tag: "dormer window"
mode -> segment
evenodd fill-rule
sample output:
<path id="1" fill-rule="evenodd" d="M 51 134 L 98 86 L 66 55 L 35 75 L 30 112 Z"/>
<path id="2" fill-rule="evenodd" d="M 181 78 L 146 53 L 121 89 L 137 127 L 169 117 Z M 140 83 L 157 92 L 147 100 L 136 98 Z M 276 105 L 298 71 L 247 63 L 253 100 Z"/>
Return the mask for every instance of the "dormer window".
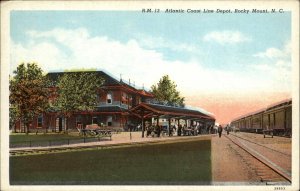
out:
<path id="1" fill-rule="evenodd" d="M 112 96 L 109 92 L 107 95 L 107 102 L 108 104 L 112 104 Z"/>

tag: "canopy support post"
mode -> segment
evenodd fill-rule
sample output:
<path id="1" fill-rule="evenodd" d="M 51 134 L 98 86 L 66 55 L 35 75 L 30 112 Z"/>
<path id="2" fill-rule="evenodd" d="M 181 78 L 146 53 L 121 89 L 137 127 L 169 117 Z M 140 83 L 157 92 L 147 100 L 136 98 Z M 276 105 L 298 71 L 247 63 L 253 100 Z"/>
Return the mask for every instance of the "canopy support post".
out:
<path id="1" fill-rule="evenodd" d="M 168 134 L 170 137 L 170 132 L 171 122 L 171 118 L 168 118 L 168 128 L 167 132 L 168 130 Z"/>
<path id="2" fill-rule="evenodd" d="M 144 129 L 145 131 L 144 124 L 144 117 L 142 115 L 142 125 L 141 123 L 142 127 L 142 138 L 144 138 Z"/>

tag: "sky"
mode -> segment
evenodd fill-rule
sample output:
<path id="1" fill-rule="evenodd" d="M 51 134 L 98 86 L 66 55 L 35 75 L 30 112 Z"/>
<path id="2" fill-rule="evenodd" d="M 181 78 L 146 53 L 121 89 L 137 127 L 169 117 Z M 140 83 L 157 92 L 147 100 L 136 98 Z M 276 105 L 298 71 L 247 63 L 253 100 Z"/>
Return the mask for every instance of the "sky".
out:
<path id="1" fill-rule="evenodd" d="M 11 56 L 10 73 L 12 73 L 21 62 L 37 62 L 45 72 L 60 71 L 67 69 L 94 69 L 106 71 L 117 79 L 121 76 L 125 80 L 134 82 L 137 87 L 144 86 L 147 90 L 164 75 L 168 75 L 177 85 L 178 89 L 185 98 L 187 105 L 200 107 L 214 114 L 218 123 L 226 123 L 238 116 L 259 109 L 277 101 L 291 97 L 292 87 L 291 40 L 291 12 L 266 14 L 168 14 L 164 13 L 146 14 L 139 11 L 12 11 L 10 17 Z"/>

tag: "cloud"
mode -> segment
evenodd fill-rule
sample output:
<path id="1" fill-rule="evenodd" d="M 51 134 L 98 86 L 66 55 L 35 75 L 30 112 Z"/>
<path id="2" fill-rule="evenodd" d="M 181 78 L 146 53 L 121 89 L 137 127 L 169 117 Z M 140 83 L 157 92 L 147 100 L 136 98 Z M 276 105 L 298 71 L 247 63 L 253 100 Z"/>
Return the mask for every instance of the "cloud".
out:
<path id="1" fill-rule="evenodd" d="M 268 71 L 278 71 L 282 70 L 291 72 L 291 65 L 292 67 L 291 58 L 291 41 L 287 41 L 283 46 L 282 49 L 275 48 L 273 47 L 267 48 L 264 52 L 260 52 L 253 55 L 255 57 L 259 58 L 265 62 L 261 64 L 256 64 L 252 67 L 255 68 L 259 70 Z"/>
<path id="2" fill-rule="evenodd" d="M 26 32 L 27 35 L 32 38 L 54 38 L 57 42 L 64 43 L 62 44 L 68 43 L 72 41 L 72 39 L 77 39 L 75 40 L 81 39 L 85 39 L 89 38 L 89 34 L 87 30 L 84 28 L 79 28 L 71 30 L 67 30 L 59 28 L 52 29 L 54 30 L 44 32 L 34 31 L 34 30 Z"/>
<path id="3" fill-rule="evenodd" d="M 253 55 L 254 57 L 267 58 L 273 59 L 274 58 L 281 58 L 286 56 L 285 52 L 282 51 L 278 49 L 274 48 L 268 48 L 265 52 L 261 52 Z"/>
<path id="4" fill-rule="evenodd" d="M 214 31 L 205 35 L 203 38 L 204 41 L 212 42 L 216 42 L 223 45 L 226 44 L 234 44 L 251 41 L 251 38 L 242 33 L 238 31 Z"/>
<path id="5" fill-rule="evenodd" d="M 264 64 L 258 64 L 251 66 L 253 68 L 257 70 L 264 71 L 265 72 L 273 70 L 272 69 L 272 67 L 268 64 L 262 63 Z"/>
<path id="6" fill-rule="evenodd" d="M 40 66 L 44 70 L 48 71 L 54 68 L 58 69 L 62 69 L 63 63 L 67 63 L 67 58 L 55 44 L 47 42 L 35 43 L 37 42 L 30 42 L 29 44 L 25 45 L 17 43 L 11 42 L 11 58 L 10 73 L 12 73 L 12 71 L 16 69 L 17 65 L 24 62 L 37 62 Z"/>
<path id="7" fill-rule="evenodd" d="M 253 55 L 255 57 L 263 58 L 274 59 L 283 58 L 287 58 L 287 59 L 291 57 L 291 41 L 288 41 L 281 50 L 277 48 L 272 47 L 268 48 L 263 52 L 260 52 Z"/>
<path id="8" fill-rule="evenodd" d="M 277 89 L 281 89 L 283 91 L 291 91 L 292 81 L 292 73 L 291 50 L 291 43 L 289 40 L 281 49 L 273 48 L 275 47 L 268 48 L 263 52 L 259 52 L 259 53 L 252 55 L 257 58 L 258 58 L 257 63 L 250 66 L 250 68 L 254 69 L 256 71 L 262 73 L 260 74 L 265 76 L 263 77 L 269 76 L 270 79 L 273 79 L 272 81 L 270 80 L 270 86 L 275 87 L 281 87 Z"/>
<path id="9" fill-rule="evenodd" d="M 81 68 L 95 68 L 107 71 L 115 76 L 122 74 L 122 79 L 134 81 L 136 85 L 140 87 L 144 84 L 145 87 L 150 88 L 153 84 L 157 83 L 162 76 L 168 74 L 172 80 L 176 82 L 180 91 L 182 92 L 183 96 L 188 96 L 194 94 L 198 96 L 205 92 L 206 93 L 243 92 L 263 90 L 269 87 L 269 81 L 264 81 L 258 80 L 253 76 L 244 74 L 248 71 L 235 72 L 205 67 L 205 64 L 195 60 L 190 60 L 186 62 L 178 60 L 169 60 L 165 59 L 163 54 L 154 49 L 145 49 L 137 39 L 131 39 L 126 42 L 122 42 L 103 36 L 91 36 L 87 29 L 83 28 L 73 29 L 67 29 L 57 28 L 49 31 L 28 31 L 29 43 L 18 43 L 12 42 L 11 51 L 11 71 L 15 69 L 20 62 L 28 62 L 35 61 L 39 63 L 43 70 L 48 71 Z M 274 88 L 282 88 L 279 85 L 270 88 Z M 164 38 L 160 40 L 164 43 Z"/>
<path id="10" fill-rule="evenodd" d="M 199 47 L 196 47 L 195 45 L 184 43 L 180 43 L 166 40 L 166 39 L 162 37 L 158 37 L 150 36 L 142 34 L 139 34 L 135 36 L 139 44 L 143 47 L 153 49 L 162 48 L 166 48 L 172 50 L 172 51 L 181 52 L 181 51 L 188 52 L 190 53 L 199 51 Z"/>

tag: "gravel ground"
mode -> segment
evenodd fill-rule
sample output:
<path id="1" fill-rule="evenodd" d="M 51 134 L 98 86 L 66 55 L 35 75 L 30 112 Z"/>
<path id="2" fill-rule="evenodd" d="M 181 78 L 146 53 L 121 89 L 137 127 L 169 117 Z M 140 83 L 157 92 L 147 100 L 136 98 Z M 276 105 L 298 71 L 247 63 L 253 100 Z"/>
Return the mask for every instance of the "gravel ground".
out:
<path id="1" fill-rule="evenodd" d="M 291 139 L 289 138 L 279 137 L 267 138 L 263 138 L 263 135 L 246 133 L 243 133 L 243 134 L 239 136 L 249 139 L 252 137 L 254 141 L 252 142 L 241 140 L 246 145 L 262 155 L 272 163 L 273 163 L 278 166 L 284 170 L 288 173 L 291 173 Z M 263 145 L 265 147 L 259 146 L 261 145 Z M 259 143 L 259 145 L 255 143 Z"/>
<path id="2" fill-rule="evenodd" d="M 258 134 L 250 133 L 238 132 L 240 133 L 236 133 L 235 135 L 251 140 L 254 142 L 264 145 L 268 147 L 285 153 L 291 155 L 292 151 L 291 147 L 291 143 L 292 139 L 290 138 L 274 136 L 273 138 L 269 137 L 269 136 L 265 138 L 264 139 L 263 134 Z"/>
<path id="3" fill-rule="evenodd" d="M 214 184 L 224 183 L 229 182 L 238 182 L 243 183 L 248 182 L 259 182 L 259 178 L 252 169 L 251 169 L 244 163 L 243 163 L 241 159 L 236 153 L 237 146 L 230 142 L 227 138 L 223 136 L 220 138 L 216 135 L 212 137 L 212 175 L 213 175 L 212 179 Z"/>
<path id="4" fill-rule="evenodd" d="M 225 184 L 230 182 L 235 183 L 239 182 L 248 183 L 259 183 L 260 179 L 253 169 L 252 169 L 242 161 L 240 156 L 237 153 L 238 148 L 224 136 L 220 138 L 216 135 L 212 137 L 212 172 L 214 184 L 222 183 Z M 291 172 L 291 139 L 283 137 L 263 138 L 263 135 L 259 134 L 245 133 L 240 132 L 229 136 L 235 135 L 252 141 L 255 143 L 244 141 L 243 142 L 256 151 L 263 155 L 271 161 L 282 168 L 288 172 Z M 281 153 L 267 149 L 270 148 L 282 152 Z M 262 147 L 254 143 L 260 144 L 268 148 Z"/>

